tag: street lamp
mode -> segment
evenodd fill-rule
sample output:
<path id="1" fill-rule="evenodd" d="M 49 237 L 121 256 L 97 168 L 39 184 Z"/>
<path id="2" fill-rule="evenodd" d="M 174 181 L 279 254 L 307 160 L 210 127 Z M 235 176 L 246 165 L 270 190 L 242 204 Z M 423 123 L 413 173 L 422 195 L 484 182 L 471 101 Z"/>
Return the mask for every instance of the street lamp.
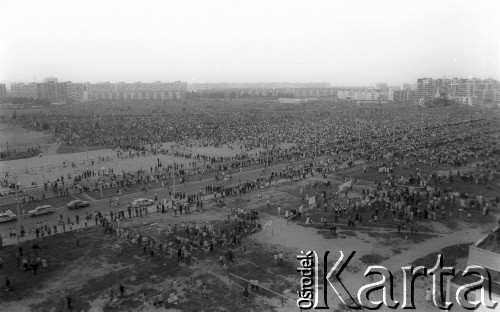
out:
<path id="1" fill-rule="evenodd" d="M 461 208 L 459 210 L 459 220 L 458 229 L 460 232 L 461 217 L 461 213 L 465 210 Z M 459 243 L 458 241 L 459 245 L 458 243 L 459 247 L 461 245 L 460 240 L 460 235 L 458 235 Z"/>
<path id="2" fill-rule="evenodd" d="M 15 184 L 15 188 L 16 192 L 15 191 L 16 200 L 17 216 L 18 224 L 17 239 L 17 243 L 19 246 L 20 242 L 21 228 L 20 217 L 21 219 L 19 206 L 18 189 L 17 175 L 14 171 L 14 168 L 12 168 L 12 169 L 14 173 Z"/>
<path id="3" fill-rule="evenodd" d="M 89 166 L 88 149 L 88 147 L 85 143 L 84 145 L 86 148 L 86 156 L 87 172 L 88 176 L 89 174 L 88 179 L 88 188 L 90 192 L 90 181 Z"/>
<path id="4" fill-rule="evenodd" d="M 266 161 L 265 170 L 267 169 L 269 162 L 269 135 L 268 130 L 267 128 L 266 135 Z"/>

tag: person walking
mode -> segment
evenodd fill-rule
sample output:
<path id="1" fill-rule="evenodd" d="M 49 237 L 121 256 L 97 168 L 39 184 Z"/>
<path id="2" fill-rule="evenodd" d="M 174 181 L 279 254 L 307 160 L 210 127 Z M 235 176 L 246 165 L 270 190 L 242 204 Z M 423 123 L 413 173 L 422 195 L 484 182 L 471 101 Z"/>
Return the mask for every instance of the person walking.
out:
<path id="1" fill-rule="evenodd" d="M 72 308 L 72 299 L 70 295 L 68 294 L 67 293 L 66 298 L 67 306 L 68 310 L 71 310 Z"/>
<path id="2" fill-rule="evenodd" d="M 11 284 L 11 283 L 8 277 L 5 277 L 5 283 L 7 292 L 8 291 L 12 291 Z"/>

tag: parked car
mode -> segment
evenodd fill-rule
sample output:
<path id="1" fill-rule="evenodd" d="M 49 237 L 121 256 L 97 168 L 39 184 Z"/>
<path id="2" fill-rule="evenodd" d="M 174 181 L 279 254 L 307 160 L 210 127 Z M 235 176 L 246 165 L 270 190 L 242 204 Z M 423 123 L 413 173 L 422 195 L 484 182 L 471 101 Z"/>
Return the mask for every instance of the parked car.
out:
<path id="1" fill-rule="evenodd" d="M 74 200 L 65 205 L 71 210 L 73 209 L 77 209 L 89 206 L 91 204 L 87 201 L 79 200 Z"/>
<path id="2" fill-rule="evenodd" d="M 2 223 L 12 221 L 16 219 L 17 218 L 16 214 L 14 214 L 11 210 L 7 210 L 3 213 L 0 213 L 0 223 Z"/>
<path id="3" fill-rule="evenodd" d="M 136 199 L 132 202 L 132 206 L 133 208 L 140 207 L 150 206 L 154 204 L 154 201 L 150 199 L 144 198 L 138 198 L 140 199 Z"/>
<path id="4" fill-rule="evenodd" d="M 42 215 L 49 214 L 53 212 L 52 206 L 50 205 L 41 205 L 43 206 L 38 206 L 34 209 L 29 211 L 28 214 L 31 216 L 37 216 Z"/>

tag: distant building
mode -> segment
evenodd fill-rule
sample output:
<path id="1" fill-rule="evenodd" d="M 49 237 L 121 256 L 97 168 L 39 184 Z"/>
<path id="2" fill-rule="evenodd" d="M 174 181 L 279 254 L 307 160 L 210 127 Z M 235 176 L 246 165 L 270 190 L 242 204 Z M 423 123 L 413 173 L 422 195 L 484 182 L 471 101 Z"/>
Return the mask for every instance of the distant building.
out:
<path id="1" fill-rule="evenodd" d="M 410 83 L 403 83 L 401 86 L 401 90 L 406 91 L 411 90 L 412 88 L 412 84 Z"/>
<path id="2" fill-rule="evenodd" d="M 56 84 L 58 83 L 58 79 L 54 77 L 47 77 L 49 78 L 44 78 L 44 82 L 47 83 L 56 83 Z"/>
<path id="3" fill-rule="evenodd" d="M 151 83 L 141 83 L 143 82 L 127 83 L 122 82 L 116 83 L 105 82 L 97 83 L 91 83 L 87 84 L 88 92 L 88 99 L 91 100 L 112 99 L 117 100 L 157 100 L 172 99 L 176 100 L 185 98 L 187 90 L 187 83 L 179 81 L 173 82 L 162 82 L 159 81 Z"/>
<path id="4" fill-rule="evenodd" d="M 227 97 L 282 97 L 289 96 L 305 98 L 310 97 L 336 97 L 336 89 L 331 87 L 330 83 L 284 83 L 200 83 L 188 84 L 187 87 L 188 92 L 195 92 L 204 95 L 218 94 Z"/>
<path id="5" fill-rule="evenodd" d="M 188 91 L 198 91 L 219 90 L 242 89 L 305 89 L 322 89 L 331 88 L 331 84 L 327 82 L 317 83 L 290 83 L 286 82 L 280 83 L 276 82 L 268 83 L 223 83 L 190 83 L 187 87 Z"/>
<path id="6" fill-rule="evenodd" d="M 288 98 L 279 98 L 279 102 L 281 103 L 294 104 L 299 104 L 303 102 L 303 100 L 302 99 Z"/>
<path id="7" fill-rule="evenodd" d="M 423 101 L 427 101 L 432 100 L 435 96 L 437 91 L 440 84 L 438 80 L 430 78 L 419 78 L 421 79 L 417 79 L 417 87 L 418 97 L 419 99 L 423 99 Z"/>
<path id="8" fill-rule="evenodd" d="M 476 103 L 473 97 L 461 96 L 457 96 L 450 98 L 453 100 L 457 103 L 462 105 L 466 105 L 471 106 L 478 104 Z"/>
<path id="9" fill-rule="evenodd" d="M 11 86 L 11 95 L 14 99 L 19 97 L 24 98 L 28 98 L 37 99 L 38 97 L 38 91 L 37 84 L 35 83 L 12 83 Z"/>
<path id="10" fill-rule="evenodd" d="M 6 84 L 0 84 L 0 99 L 7 98 L 7 93 Z"/>
<path id="11" fill-rule="evenodd" d="M 69 82 L 67 83 L 66 84 L 66 90 L 67 98 L 71 100 L 76 102 L 87 101 L 88 99 L 88 88 L 87 83 L 73 83 Z"/>
<path id="12" fill-rule="evenodd" d="M 458 100 L 460 102 L 473 102 L 469 105 L 479 105 L 500 103 L 500 82 L 493 79 L 466 79 L 460 78 L 444 79 L 421 78 L 417 80 L 418 98 L 425 102 L 435 98 L 436 94 Z M 471 100 L 466 99 L 471 97 Z"/>
<path id="13" fill-rule="evenodd" d="M 387 91 L 389 89 L 387 83 L 377 83 L 376 85 L 376 89 L 382 91 Z"/>
<path id="14" fill-rule="evenodd" d="M 354 100 L 360 102 L 377 102 L 379 99 L 380 93 L 376 90 L 357 90 L 359 91 L 354 91 L 353 101 Z"/>
<path id="15" fill-rule="evenodd" d="M 344 100 L 353 100 L 354 98 L 354 91 L 352 90 L 338 90 L 337 93 L 337 99 Z"/>
<path id="16" fill-rule="evenodd" d="M 58 102 L 66 100 L 65 85 L 63 84 L 59 84 L 55 78 L 51 78 L 45 82 L 41 83 L 37 83 L 37 99 L 45 99 L 51 102 Z"/>
<path id="17" fill-rule="evenodd" d="M 359 103 L 384 103 L 388 102 L 393 101 L 393 96 L 394 90 L 390 89 L 383 91 L 378 90 L 374 89 L 352 89 L 348 90 L 337 90 L 337 98 L 341 100 L 355 101 Z"/>
<path id="18" fill-rule="evenodd" d="M 11 88 L 12 92 L 12 97 L 24 97 L 36 99 L 46 99 L 52 102 L 80 101 L 110 99 L 114 99 L 118 100 L 123 99 L 137 100 L 148 99 L 184 99 L 187 91 L 187 83 L 178 81 L 167 83 L 160 82 L 148 83 L 135 82 L 137 83 L 112 83 L 108 82 L 100 83 L 85 83 L 59 82 L 55 77 L 45 78 L 43 83 L 34 83 L 26 84 L 22 83 L 12 84 Z"/>
<path id="19" fill-rule="evenodd" d="M 397 102 L 410 102 L 417 103 L 418 101 L 417 90 L 393 90 L 392 99 L 393 97 L 392 101 Z"/>

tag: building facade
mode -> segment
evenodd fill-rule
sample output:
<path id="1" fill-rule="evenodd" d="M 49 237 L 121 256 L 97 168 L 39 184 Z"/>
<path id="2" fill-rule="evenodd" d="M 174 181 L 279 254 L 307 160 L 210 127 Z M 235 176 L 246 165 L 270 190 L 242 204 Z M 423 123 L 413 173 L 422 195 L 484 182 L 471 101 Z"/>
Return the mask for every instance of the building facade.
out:
<path id="1" fill-rule="evenodd" d="M 438 95 L 453 99 L 460 103 L 468 102 L 468 105 L 475 105 L 496 104 L 500 103 L 500 82 L 494 79 L 476 79 L 478 78 L 468 79 L 460 78 L 444 79 L 421 78 L 417 80 L 417 96 L 419 100 L 426 101 L 432 100 L 434 98 Z"/>
<path id="2" fill-rule="evenodd" d="M 0 99 L 7 98 L 7 91 L 6 84 L 0 84 Z"/>
<path id="3" fill-rule="evenodd" d="M 117 83 L 103 82 L 94 84 L 90 83 L 86 85 L 88 92 L 88 100 L 94 100 L 110 99 L 117 100 L 157 100 L 172 99 L 177 100 L 185 98 L 187 90 L 187 83 L 179 81 L 173 82 L 158 82 L 148 83 L 137 82 L 133 83 L 127 83 L 121 82 Z"/>
<path id="4" fill-rule="evenodd" d="M 348 90 L 337 90 L 337 98 L 341 100 L 355 101 L 360 103 L 365 102 L 392 102 L 394 97 L 394 90 L 390 89 L 383 91 L 375 89 L 352 89 Z"/>
<path id="5" fill-rule="evenodd" d="M 417 90 L 413 90 L 409 89 L 411 90 L 393 90 L 393 96 L 392 94 L 393 100 L 391 101 L 398 102 L 411 102 L 415 103 L 418 102 Z"/>
<path id="6" fill-rule="evenodd" d="M 87 101 L 88 99 L 88 88 L 87 83 L 73 83 L 69 82 L 67 83 L 66 84 L 66 90 L 67 98 L 71 100 L 76 102 Z"/>
<path id="7" fill-rule="evenodd" d="M 411 90 L 412 88 L 412 87 L 411 83 L 402 83 L 401 88 L 401 90 Z"/>
<path id="8" fill-rule="evenodd" d="M 389 90 L 388 84 L 386 83 L 378 82 L 380 83 L 377 83 L 375 88 L 378 90 L 385 91 Z"/>
<path id="9" fill-rule="evenodd" d="M 11 86 L 11 96 L 15 98 L 17 97 L 37 99 L 38 97 L 38 91 L 37 84 L 35 83 L 12 83 Z"/>
<path id="10" fill-rule="evenodd" d="M 38 99 L 46 99 L 52 102 L 80 101 L 110 99 L 118 100 L 167 99 L 184 99 L 187 91 L 187 83 L 178 81 L 166 83 L 162 82 L 146 83 L 137 82 L 135 83 L 112 83 L 108 82 L 96 83 L 86 83 L 58 82 L 57 78 L 45 78 L 43 83 L 31 83 L 27 84 L 21 83 L 13 83 L 11 87 L 12 93 L 12 97 L 20 97 Z"/>
<path id="11" fill-rule="evenodd" d="M 187 88 L 188 92 L 195 92 L 203 96 L 206 95 L 216 94 L 228 97 L 280 97 L 285 96 L 305 98 L 314 97 L 336 97 L 336 89 L 331 87 L 330 83 L 325 82 L 323 83 L 200 83 L 188 84 Z"/>

